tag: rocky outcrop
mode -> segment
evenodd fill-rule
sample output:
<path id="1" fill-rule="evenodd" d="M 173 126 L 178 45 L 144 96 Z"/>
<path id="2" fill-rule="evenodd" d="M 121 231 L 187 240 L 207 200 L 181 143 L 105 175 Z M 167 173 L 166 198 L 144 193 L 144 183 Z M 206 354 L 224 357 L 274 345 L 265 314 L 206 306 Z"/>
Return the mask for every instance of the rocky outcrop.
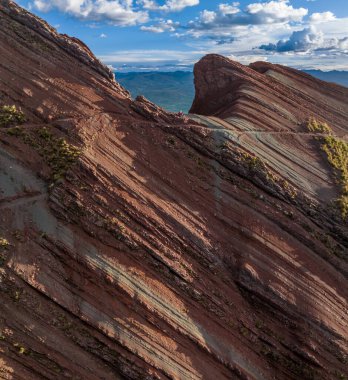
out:
<path id="1" fill-rule="evenodd" d="M 11 18 L 11 25 L 17 33 L 22 39 L 28 39 L 33 38 L 32 42 L 37 46 L 47 51 L 54 48 L 54 45 L 58 45 L 59 49 L 65 50 L 68 53 L 83 63 L 91 67 L 106 78 L 112 80 L 114 79 L 114 75 L 111 69 L 100 62 L 83 42 L 76 38 L 72 38 L 66 35 L 57 33 L 56 29 L 52 27 L 43 20 L 33 15 L 22 8 L 18 7 L 14 2 L 6 0 L 1 0 L 0 5 L 1 12 Z M 43 36 L 43 40 L 38 36 Z M 1 20 L 6 23 L 5 19 Z"/>
<path id="2" fill-rule="evenodd" d="M 242 117 L 247 122 L 253 124 L 255 129 L 276 131 L 278 130 L 301 131 L 300 127 L 305 120 L 313 116 L 320 120 L 328 122 L 335 130 L 341 136 L 346 134 L 346 122 L 348 115 L 348 89 L 338 85 L 321 81 L 309 75 L 290 68 L 265 62 L 258 62 L 245 66 L 218 55 L 207 55 L 194 67 L 196 95 L 190 112 L 205 115 L 227 118 L 233 115 Z"/>
<path id="3" fill-rule="evenodd" d="M 208 88 L 201 88 L 197 77 L 197 98 L 192 111 L 202 114 L 191 119 L 179 114 L 170 114 L 141 97 L 134 101 L 101 67 L 84 47 L 65 48 L 77 42 L 59 34 L 12 2 L 1 0 L 0 16 L 0 110 L 3 114 L 0 130 L 0 372 L 3 379 L 327 379 L 347 376 L 348 337 L 347 332 L 347 225 L 329 203 L 328 194 L 334 198 L 339 192 L 319 147 L 309 142 L 303 170 L 316 178 L 303 185 L 296 178 L 290 181 L 297 169 L 283 161 L 275 168 L 275 159 L 266 160 L 266 150 L 239 136 L 245 126 L 255 126 L 244 113 L 234 114 L 234 106 L 252 107 L 261 92 L 269 107 L 267 112 L 259 105 L 254 115 L 270 114 L 269 123 L 260 117 L 257 129 L 276 132 L 281 127 L 295 134 L 308 115 L 282 103 L 282 113 L 288 115 L 286 125 L 278 114 L 279 99 L 268 98 L 270 89 L 285 86 L 259 66 L 249 69 L 216 56 L 212 58 L 235 68 L 222 71 L 226 84 L 238 71 L 239 94 L 228 96 L 228 86 L 221 86 L 225 101 L 212 97 Z M 337 109 L 327 110 L 327 119 L 335 132 L 344 134 L 345 90 L 337 86 L 336 96 Z M 285 154 L 297 158 L 305 149 L 298 135 L 296 144 L 289 144 Z M 291 80 L 321 83 L 291 70 Z M 215 118 L 207 117 L 202 105 L 205 101 Z M 216 63 L 216 79 L 222 74 Z"/>
<path id="4" fill-rule="evenodd" d="M 216 138 L 227 144 L 231 143 L 238 146 L 267 163 L 268 167 L 285 179 L 290 185 L 320 204 L 328 203 L 337 197 L 337 187 L 333 180 L 333 168 L 329 166 L 320 146 L 325 133 L 308 129 L 308 121 L 313 118 L 328 126 L 338 139 L 347 141 L 348 97 L 348 89 L 331 83 L 326 83 L 293 69 L 263 62 L 259 62 L 246 66 L 217 55 L 208 55 L 195 65 L 195 78 L 196 96 L 190 112 L 201 116 L 193 116 L 215 132 Z"/>

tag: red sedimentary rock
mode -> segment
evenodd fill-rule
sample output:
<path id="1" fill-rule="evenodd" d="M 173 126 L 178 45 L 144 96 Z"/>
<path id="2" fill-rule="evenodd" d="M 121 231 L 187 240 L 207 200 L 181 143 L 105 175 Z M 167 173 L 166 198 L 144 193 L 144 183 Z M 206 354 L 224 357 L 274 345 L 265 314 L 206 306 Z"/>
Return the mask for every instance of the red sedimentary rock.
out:
<path id="1" fill-rule="evenodd" d="M 219 56 L 207 56 L 195 67 L 196 97 L 192 109 L 192 118 L 166 112 L 141 96 L 134 101 L 82 42 L 59 34 L 44 22 L 10 1 L 0 0 L 0 378 L 7 379 L 331 379 L 347 376 L 348 331 L 347 298 L 347 225 L 332 202 L 341 193 L 318 140 L 303 127 L 310 115 L 329 123 L 334 133 L 344 138 L 347 132 L 347 89 L 320 81 L 292 69 L 261 63 L 246 67 Z M 9 111 L 4 105 L 17 106 Z M 10 122 L 3 117 L 12 114 Z"/>

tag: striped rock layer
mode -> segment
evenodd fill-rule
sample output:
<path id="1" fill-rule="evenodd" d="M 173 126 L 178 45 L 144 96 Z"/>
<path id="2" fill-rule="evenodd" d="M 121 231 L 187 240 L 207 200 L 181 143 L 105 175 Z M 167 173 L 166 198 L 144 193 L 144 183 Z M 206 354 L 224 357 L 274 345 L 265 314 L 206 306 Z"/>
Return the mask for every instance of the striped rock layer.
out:
<path id="1" fill-rule="evenodd" d="M 316 136 L 303 126 L 311 115 L 328 124 L 339 138 L 346 139 L 348 115 L 348 89 L 323 82 L 291 69 L 260 62 L 247 67 L 219 56 L 206 56 L 195 68 L 196 97 L 189 117 L 168 113 L 140 96 L 134 101 L 82 42 L 57 33 L 52 27 L 9 0 L 0 0 L 0 106 L 15 105 L 25 116 L 25 123 L 0 124 L 0 379 L 191 379 L 333 379 L 348 376 L 347 356 L 348 352 L 347 274 L 348 229 L 334 203 L 341 190 Z"/>

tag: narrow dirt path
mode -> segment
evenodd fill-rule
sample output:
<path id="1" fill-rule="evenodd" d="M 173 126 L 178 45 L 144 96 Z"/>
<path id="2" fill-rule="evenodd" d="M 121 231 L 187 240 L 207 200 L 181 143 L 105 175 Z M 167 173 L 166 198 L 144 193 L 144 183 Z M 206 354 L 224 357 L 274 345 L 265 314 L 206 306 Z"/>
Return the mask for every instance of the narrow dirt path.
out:
<path id="1" fill-rule="evenodd" d="M 328 202 L 337 197 L 337 190 L 333 183 L 331 175 L 324 163 L 316 159 L 310 160 L 311 155 L 315 154 L 314 150 L 310 153 L 306 160 L 304 152 L 311 139 L 319 137 L 326 137 L 327 135 L 319 133 L 304 132 L 298 132 L 286 130 L 282 131 L 248 130 L 241 131 L 232 124 L 215 116 L 190 115 L 190 117 L 206 126 L 205 128 L 211 130 L 215 141 L 219 145 L 228 140 L 236 144 L 266 161 L 275 172 L 293 185 L 316 197 L 319 195 Z M 281 143 L 283 135 L 285 143 Z M 289 145 L 286 143 L 289 138 Z"/>

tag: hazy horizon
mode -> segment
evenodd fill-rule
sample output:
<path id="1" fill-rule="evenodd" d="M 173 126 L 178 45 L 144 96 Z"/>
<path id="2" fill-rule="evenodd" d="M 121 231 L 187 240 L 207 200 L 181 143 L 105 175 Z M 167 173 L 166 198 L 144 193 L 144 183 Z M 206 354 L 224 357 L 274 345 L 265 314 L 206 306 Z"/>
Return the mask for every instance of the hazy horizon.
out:
<path id="1" fill-rule="evenodd" d="M 187 113 L 192 104 L 195 92 L 193 80 L 194 78 L 192 71 L 173 71 L 169 72 L 159 71 L 143 71 L 141 72 L 115 72 L 116 80 L 130 92 L 133 98 L 139 95 L 143 95 L 151 101 L 160 106 L 170 111 L 175 112 L 183 111 Z M 320 79 L 339 84 L 348 87 L 348 71 L 334 71 L 326 72 L 315 70 L 304 71 Z"/>
<path id="2" fill-rule="evenodd" d="M 193 73 L 193 65 L 191 68 L 183 69 L 181 69 L 175 66 L 171 68 L 161 67 L 146 67 L 138 68 L 133 66 L 131 67 L 121 67 L 113 70 L 115 74 L 134 73 L 167 73 L 184 72 L 188 72 Z M 348 67 L 347 70 L 331 70 L 309 69 L 297 69 L 299 70 L 305 72 L 315 71 L 325 73 L 330 73 L 334 72 L 341 73 L 348 73 Z M 297 68 L 287 65 L 283 65 L 285 66 L 293 68 Z"/>

